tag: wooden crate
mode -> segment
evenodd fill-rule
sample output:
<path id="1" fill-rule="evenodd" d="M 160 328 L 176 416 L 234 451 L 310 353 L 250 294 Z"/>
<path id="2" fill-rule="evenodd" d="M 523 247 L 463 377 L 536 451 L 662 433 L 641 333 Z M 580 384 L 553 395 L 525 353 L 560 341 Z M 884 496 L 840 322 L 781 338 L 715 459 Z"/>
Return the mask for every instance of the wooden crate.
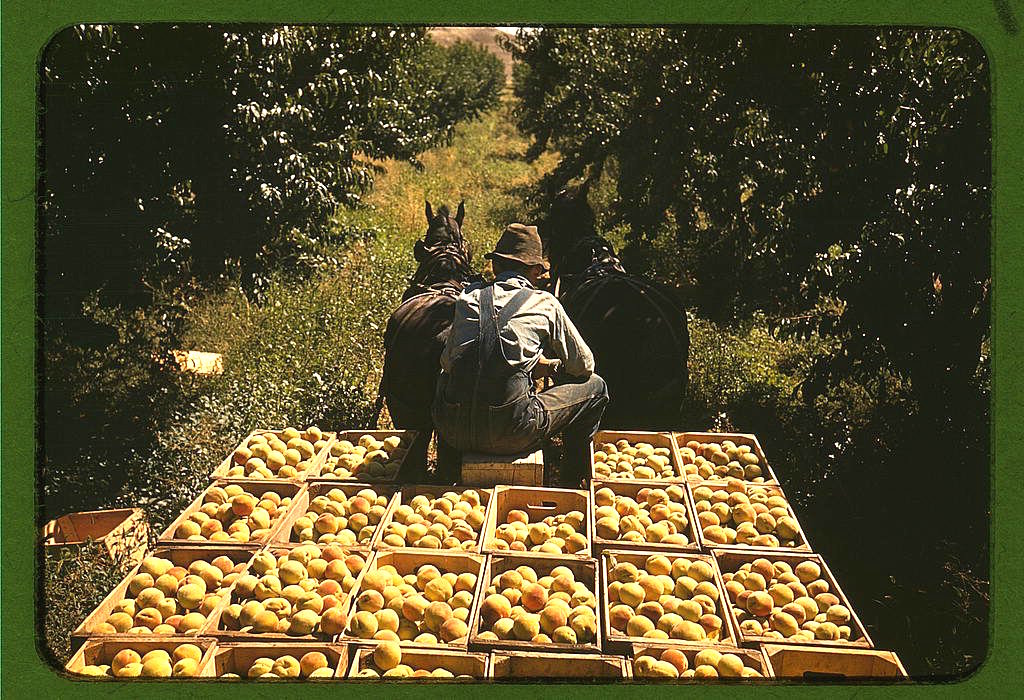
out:
<path id="1" fill-rule="evenodd" d="M 783 640 L 757 635 L 746 635 L 741 632 L 735 616 L 733 604 L 726 594 L 725 600 L 729 610 L 729 621 L 739 642 L 746 646 L 761 644 L 773 644 L 796 645 L 803 647 L 850 647 L 873 648 L 873 643 L 868 633 L 822 557 L 811 553 L 786 553 L 753 551 L 715 550 L 711 553 L 718 565 L 719 573 L 736 572 L 742 564 L 763 558 L 773 561 L 785 561 L 794 568 L 802 561 L 812 561 L 818 564 L 821 570 L 821 576 L 829 585 L 829 591 L 838 597 L 840 601 L 850 612 L 851 641 L 825 640 L 799 641 Z"/>
<path id="2" fill-rule="evenodd" d="M 696 533 L 697 525 L 692 502 L 683 482 L 676 483 L 683 491 L 683 503 L 688 521 L 688 527 L 685 533 L 690 542 L 686 545 L 644 542 L 638 543 L 621 540 L 610 540 L 598 537 L 596 529 L 596 504 L 595 495 L 601 488 L 609 488 L 617 495 L 628 496 L 636 500 L 636 493 L 645 488 L 663 488 L 673 484 L 667 482 L 620 480 L 602 481 L 592 480 L 590 494 L 591 508 L 588 513 L 589 528 L 593 535 L 592 545 L 595 551 L 599 552 L 605 549 L 632 550 L 639 552 L 655 551 L 684 553 L 701 551 Z"/>
<path id="3" fill-rule="evenodd" d="M 210 660 L 201 673 L 202 677 L 220 677 L 227 673 L 235 673 L 245 680 L 247 670 L 258 657 L 276 658 L 289 654 L 297 659 L 310 652 L 321 652 L 326 656 L 330 665 L 334 670 L 333 680 L 345 678 L 348 666 L 348 649 L 347 645 L 314 643 L 269 642 L 271 643 L 220 643 L 216 645 Z M 303 679 L 307 681 L 316 681 L 321 679 Z"/>
<path id="4" fill-rule="evenodd" d="M 285 480 L 299 482 L 305 481 L 318 475 L 323 464 L 335 439 L 335 433 L 323 431 L 323 437 L 328 443 L 310 459 L 311 464 L 307 471 L 297 477 L 278 477 L 273 480 Z M 248 440 L 257 435 L 272 433 L 280 437 L 284 428 L 278 429 L 257 429 L 248 434 L 217 467 L 210 475 L 210 480 L 229 478 L 227 474 L 232 465 L 234 450 L 247 444 Z M 242 478 L 250 479 L 250 477 L 233 477 Z"/>
<path id="5" fill-rule="evenodd" d="M 600 653 L 602 649 L 601 600 L 597 562 L 591 559 L 583 560 L 571 556 L 558 558 L 550 555 L 515 553 L 498 553 L 488 555 L 477 598 L 469 622 L 470 629 L 469 648 L 490 651 L 497 649 L 519 651 L 539 650 L 547 652 L 576 653 Z M 547 575 L 556 567 L 565 566 L 572 571 L 576 580 L 586 583 L 595 598 L 596 608 L 594 612 L 597 623 L 596 639 L 592 642 L 572 645 L 513 640 L 488 640 L 480 638 L 480 610 L 484 597 L 483 592 L 489 587 L 493 577 L 523 564 L 534 569 L 540 578 Z"/>
<path id="6" fill-rule="evenodd" d="M 123 649 L 131 649 L 142 655 L 156 649 L 163 649 L 171 653 L 179 645 L 188 643 L 198 646 L 203 652 L 197 671 L 197 677 L 202 676 L 206 667 L 210 663 L 216 644 L 214 639 L 200 637 L 176 638 L 137 635 L 129 637 L 89 639 L 76 651 L 66 665 L 64 670 L 73 674 L 81 674 L 83 667 L 91 665 L 108 665 L 113 657 Z M 110 678 L 119 681 L 139 679 Z"/>
<path id="7" fill-rule="evenodd" d="M 350 596 L 350 602 L 355 601 L 361 592 L 361 583 L 365 573 L 387 565 L 394 566 L 398 573 L 404 575 L 415 573 L 416 569 L 425 564 L 434 564 L 442 574 L 449 572 L 475 574 L 477 581 L 473 593 L 467 625 L 472 621 L 472 610 L 476 607 L 481 588 L 485 557 L 479 554 L 464 552 L 406 548 L 375 552 L 365 567 Z M 454 649 L 465 650 L 469 647 L 466 641 L 458 644 L 452 643 L 434 645 L 418 643 L 410 641 L 402 642 L 402 647 L 425 649 L 435 651 L 439 649 Z M 349 625 L 338 639 L 355 644 L 373 644 L 372 640 L 363 639 L 351 634 L 351 621 L 357 611 L 353 602 L 348 615 Z"/>
<path id="8" fill-rule="evenodd" d="M 410 501 L 417 495 L 425 495 L 431 498 L 436 498 L 449 491 L 461 493 L 469 489 L 475 490 L 480 494 L 481 502 L 485 509 L 483 522 L 472 549 L 448 550 L 442 551 L 465 551 L 480 552 L 482 545 L 482 541 L 486 528 L 488 511 L 492 500 L 493 489 L 459 485 L 454 486 L 436 485 L 410 485 L 401 487 L 395 502 L 381 522 L 373 548 L 379 551 L 385 551 L 403 548 L 390 545 L 383 542 L 384 534 L 395 516 L 395 512 L 399 506 Z"/>
<path id="9" fill-rule="evenodd" d="M 401 467 L 408 455 L 408 446 L 414 442 L 418 435 L 418 431 L 410 430 L 395 430 L 348 430 L 335 433 L 335 438 L 329 446 L 324 458 L 319 465 L 316 475 L 308 478 L 330 482 L 339 482 L 343 483 L 356 482 L 362 482 L 374 484 L 389 483 L 394 483 L 396 478 L 371 477 L 367 475 L 359 475 L 349 479 L 343 479 L 330 475 L 324 474 L 324 469 L 331 458 L 330 449 L 334 442 L 346 440 L 356 444 L 361 436 L 369 435 L 380 441 L 388 437 L 395 436 L 401 437 L 406 452 L 399 461 L 399 470 L 396 474 L 400 473 Z"/>
<path id="10" fill-rule="evenodd" d="M 508 513 L 512 510 L 517 509 L 525 511 L 529 516 L 531 523 L 538 522 L 551 515 L 564 514 L 576 510 L 584 515 L 583 523 L 586 530 L 587 547 L 575 554 L 548 555 L 552 556 L 575 556 L 579 558 L 590 558 L 593 545 L 593 533 L 588 516 L 590 509 L 589 492 L 581 490 L 557 489 L 534 487 L 497 486 L 494 490 L 482 541 L 484 553 L 508 553 L 508 550 L 500 550 L 489 546 L 494 537 L 498 524 L 505 523 Z"/>
<path id="11" fill-rule="evenodd" d="M 236 631 L 223 628 L 221 621 L 222 614 L 229 605 L 235 603 L 243 603 L 247 600 L 237 596 L 233 585 L 223 605 L 211 614 L 208 624 L 204 631 L 209 636 L 216 638 L 220 643 L 267 643 L 336 642 L 338 636 L 319 633 L 292 636 L 281 632 L 269 632 L 265 633 Z M 354 554 L 364 559 L 364 566 L 355 578 L 355 582 L 349 594 L 341 600 L 340 606 L 343 613 L 348 617 L 361 580 L 372 559 L 372 554 L 361 548 L 341 547 L 346 554 Z M 269 545 L 260 552 L 269 552 L 278 558 L 289 553 L 293 548 L 314 543 L 302 543 L 302 545 L 294 544 Z M 243 573 L 248 573 L 248 568 Z"/>
<path id="12" fill-rule="evenodd" d="M 218 547 L 158 546 L 148 555 L 168 559 L 176 565 L 187 568 L 193 562 L 198 560 L 211 561 L 220 556 L 226 556 L 237 564 L 244 563 L 248 565 L 257 550 L 256 546 L 235 545 Z M 109 617 L 115 605 L 125 599 L 130 581 L 140 571 L 141 561 L 125 577 L 78 626 L 71 634 L 71 645 L 74 650 L 89 638 L 134 638 L 139 636 L 131 634 L 95 635 L 94 630 Z M 199 630 L 200 635 L 205 634 L 217 613 L 216 609 L 208 618 L 207 625 Z M 173 635 L 172 638 L 178 639 L 187 635 Z M 168 638 L 156 634 L 157 639 Z M 229 588 L 222 591 L 227 594 Z"/>
<path id="13" fill-rule="evenodd" d="M 332 481 L 328 482 L 310 481 L 305 486 L 303 490 L 294 500 L 280 527 L 276 530 L 270 541 L 273 546 L 284 544 L 302 544 L 294 540 L 293 527 L 296 521 L 307 513 L 310 502 L 316 497 L 325 495 L 335 489 L 342 491 L 347 497 L 351 497 L 364 489 L 371 489 L 379 495 L 388 496 L 390 499 L 383 515 L 375 528 L 374 534 L 369 541 L 344 547 L 348 549 L 371 550 L 381 536 L 382 525 L 399 502 L 399 487 L 394 485 L 359 483 L 347 481 Z M 319 544 L 315 542 L 308 542 L 304 544 Z"/>
<path id="14" fill-rule="evenodd" d="M 43 543 L 48 552 L 71 550 L 83 550 L 89 547 L 94 547 L 113 562 L 125 562 L 129 567 L 137 564 L 143 558 L 149 537 L 149 526 L 142 508 L 89 511 L 71 513 L 49 521 L 43 527 Z"/>
<path id="15" fill-rule="evenodd" d="M 510 455 L 492 455 L 480 453 L 464 453 L 462 458 L 461 475 L 461 482 L 468 485 L 485 486 L 507 485 L 522 486 L 542 486 L 544 482 L 544 471 L 543 452 L 539 450 L 533 452 Z"/>
<path id="16" fill-rule="evenodd" d="M 158 539 L 159 543 L 189 546 L 226 546 L 232 543 L 204 540 L 191 540 L 174 537 L 178 526 L 204 505 L 204 498 L 212 488 L 235 484 L 241 486 L 244 491 L 260 498 L 265 493 L 273 491 L 282 497 L 290 497 L 294 500 L 286 512 L 272 522 L 268 534 L 244 544 L 264 545 L 273 540 L 276 533 L 287 519 L 297 497 L 303 489 L 303 485 L 295 481 L 259 479 L 220 479 L 215 481 L 188 506 L 163 532 Z"/>
<path id="17" fill-rule="evenodd" d="M 714 490 L 725 489 L 727 482 L 722 480 L 712 481 L 688 481 L 686 485 L 687 494 L 694 517 L 694 526 L 701 549 L 705 551 L 718 550 L 762 553 L 766 555 L 773 553 L 813 552 L 803 528 L 796 516 L 788 499 L 780 486 L 768 484 L 756 484 L 749 482 L 743 482 L 747 489 L 753 488 L 764 489 L 771 495 L 777 495 L 786 498 L 788 515 L 797 523 L 799 530 L 796 547 L 763 547 L 737 543 L 731 544 L 719 544 L 706 539 L 696 519 L 697 513 L 694 491 L 699 487 L 706 486 Z"/>
<path id="18" fill-rule="evenodd" d="M 490 678 L 516 681 L 542 678 L 547 679 L 624 679 L 629 677 L 629 669 L 628 660 L 622 656 L 595 654 L 576 654 L 515 651 L 493 652 L 490 657 Z"/>
<path id="19" fill-rule="evenodd" d="M 760 648 L 747 649 L 728 646 L 710 645 L 695 643 L 684 643 L 674 644 L 666 643 L 662 640 L 633 644 L 629 660 L 631 677 L 636 677 L 633 665 L 638 657 L 650 652 L 657 656 L 662 652 L 668 649 L 674 649 L 680 651 L 686 656 L 690 668 L 694 668 L 694 657 L 701 651 L 708 649 L 713 649 L 723 654 L 734 654 L 742 658 L 744 664 L 758 671 L 766 678 L 773 677 L 772 670 Z M 691 680 L 697 683 L 709 681 L 709 679 L 696 678 Z M 643 678 L 644 681 L 657 679 Z M 715 678 L 710 680 L 719 681 Z"/>
<path id="20" fill-rule="evenodd" d="M 782 644 L 763 644 L 761 647 L 773 676 L 781 678 L 799 678 L 811 681 L 859 679 L 885 679 L 904 680 L 909 676 L 895 652 L 870 649 L 808 648 Z"/>
<path id="21" fill-rule="evenodd" d="M 489 677 L 489 658 L 486 654 L 439 648 L 419 648 L 401 642 L 402 658 L 401 663 L 409 666 L 414 670 L 425 670 L 432 671 L 438 668 L 444 668 L 456 675 L 468 675 L 476 679 L 484 679 Z M 348 677 L 353 679 L 364 668 L 374 668 L 372 658 L 375 646 L 372 642 L 368 645 L 351 645 L 352 658 L 349 670 Z M 430 678 L 430 682 L 444 682 L 446 679 Z"/>
<path id="22" fill-rule="evenodd" d="M 619 481 L 649 481 L 657 483 L 672 483 L 685 481 L 685 476 L 682 470 L 678 452 L 671 433 L 665 432 L 635 431 L 613 431 L 605 430 L 597 432 L 591 443 L 590 450 L 591 476 L 592 480 Z M 631 479 L 625 479 L 608 476 L 601 476 L 594 471 L 594 454 L 600 445 L 607 443 L 613 443 L 621 439 L 626 439 L 632 446 L 639 442 L 645 442 L 657 447 L 664 447 L 669 448 L 669 459 L 675 476 L 671 478 L 657 478 L 649 480 Z"/>
<path id="23" fill-rule="evenodd" d="M 775 473 L 767 459 L 757 437 L 753 434 L 725 433 L 695 432 L 672 432 L 672 438 L 673 448 L 681 473 L 685 474 L 685 467 L 680 449 L 689 441 L 694 440 L 704 443 L 730 440 L 738 446 L 747 445 L 751 447 L 751 451 L 757 455 L 762 471 L 763 483 L 776 485 L 780 483 Z M 707 480 L 697 474 L 686 476 L 687 480 L 699 481 Z"/>
<path id="24" fill-rule="evenodd" d="M 737 646 L 737 638 L 730 623 L 731 613 L 726 601 L 727 595 L 716 561 L 712 556 L 704 554 L 668 552 L 664 551 L 606 550 L 601 553 L 600 562 L 600 584 L 601 588 L 600 601 L 602 607 L 600 619 L 603 625 L 604 645 L 605 651 L 628 651 L 633 644 L 643 644 L 652 642 L 649 638 L 629 636 L 612 628 L 610 622 L 609 611 L 611 607 L 607 592 L 610 581 L 609 573 L 613 565 L 609 565 L 609 559 L 613 558 L 617 562 L 630 562 L 642 569 L 648 557 L 655 555 L 664 555 L 672 562 L 678 559 L 685 559 L 689 561 L 703 560 L 710 564 L 714 571 L 714 582 L 719 591 L 716 610 L 723 622 L 720 640 L 696 644 L 707 646 L 714 644 L 731 648 Z M 658 640 L 659 643 L 674 646 L 695 643 L 682 640 L 670 640 Z"/>

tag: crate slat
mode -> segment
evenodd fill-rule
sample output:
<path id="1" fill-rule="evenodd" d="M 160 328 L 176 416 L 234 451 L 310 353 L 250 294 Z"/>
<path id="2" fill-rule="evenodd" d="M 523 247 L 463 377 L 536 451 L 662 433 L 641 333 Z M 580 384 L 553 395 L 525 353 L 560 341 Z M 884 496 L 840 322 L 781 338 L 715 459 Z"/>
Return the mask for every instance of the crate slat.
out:
<path id="1" fill-rule="evenodd" d="M 327 482 L 315 481 L 307 482 L 302 492 L 294 499 L 293 503 L 280 526 L 274 533 L 270 540 L 272 547 L 284 544 L 319 544 L 315 542 L 300 543 L 293 539 L 293 527 L 296 521 L 307 514 L 309 505 L 314 498 L 327 495 L 331 491 L 337 489 L 350 498 L 362 490 L 369 489 L 381 496 L 388 496 L 389 500 L 381 519 L 377 524 L 373 535 L 369 541 L 351 545 L 339 545 L 349 549 L 360 549 L 368 551 L 374 547 L 381 535 L 382 529 L 381 525 L 399 503 L 399 486 L 377 483 L 361 483 L 344 480 Z"/>
<path id="2" fill-rule="evenodd" d="M 220 677 L 227 673 L 235 673 L 245 680 L 247 670 L 257 658 L 266 657 L 275 659 L 288 654 L 298 659 L 310 652 L 323 652 L 334 671 L 333 679 L 340 679 L 345 677 L 348 667 L 348 647 L 343 644 L 276 642 L 259 642 L 257 643 L 218 643 L 213 652 L 210 662 L 205 666 L 201 675 L 205 677 Z M 315 681 L 319 679 L 303 679 Z"/>
<path id="3" fill-rule="evenodd" d="M 331 446 L 335 440 L 335 433 L 327 431 L 322 431 L 323 438 L 328 443 L 312 456 L 310 466 L 304 473 L 295 477 L 275 477 L 275 480 L 285 480 L 301 483 L 319 474 L 328 454 Z M 246 445 L 252 437 L 266 433 L 272 433 L 280 438 L 284 428 L 270 428 L 268 429 L 256 429 L 249 433 L 225 458 L 209 475 L 211 481 L 228 478 L 244 478 L 248 479 L 252 477 L 228 477 L 228 472 L 232 465 L 234 452 L 239 448 Z"/>
<path id="4" fill-rule="evenodd" d="M 758 456 L 759 464 L 762 468 L 763 483 L 776 485 L 780 483 L 765 454 L 755 434 L 695 432 L 672 432 L 673 448 L 676 454 L 681 473 L 685 473 L 681 448 L 686 446 L 686 443 L 692 440 L 703 443 L 715 442 L 719 443 L 724 440 L 732 440 L 737 446 L 746 445 L 751 446 L 751 451 Z M 687 476 L 687 480 L 699 481 L 711 480 L 695 474 Z"/>
<path id="5" fill-rule="evenodd" d="M 570 557 L 517 553 L 495 553 L 488 556 L 469 623 L 469 648 L 488 651 L 499 650 L 527 651 L 538 650 L 548 652 L 600 654 L 603 647 L 601 620 L 601 597 L 597 561 Z M 594 595 L 596 607 L 594 614 L 597 621 L 596 636 L 594 642 L 571 645 L 514 640 L 494 640 L 480 639 L 480 610 L 485 596 L 483 592 L 490 586 L 493 577 L 522 565 L 531 566 L 537 573 L 539 578 L 549 574 L 555 567 L 564 566 L 573 571 L 575 580 L 586 583 Z"/>
<path id="6" fill-rule="evenodd" d="M 663 552 L 696 553 L 702 551 L 696 534 L 697 526 L 693 503 L 688 493 L 684 482 L 647 481 L 617 480 L 603 481 L 594 479 L 591 483 L 591 507 L 588 515 L 590 532 L 594 533 L 593 540 L 593 548 L 598 552 L 608 549 L 627 550 L 634 550 L 638 552 L 656 551 Z M 690 543 L 685 545 L 678 544 L 643 542 L 637 543 L 624 540 L 610 540 L 599 537 L 596 530 L 596 493 L 603 488 L 609 488 L 617 495 L 623 495 L 636 499 L 636 493 L 645 488 L 666 488 L 673 485 L 678 486 L 683 492 L 683 504 L 688 522 L 688 527 L 685 533 Z"/>
<path id="7" fill-rule="evenodd" d="M 647 653 L 652 653 L 657 656 L 662 652 L 669 649 L 674 649 L 684 653 L 691 668 L 694 668 L 694 658 L 701 650 L 712 649 L 724 654 L 733 654 L 741 657 L 745 665 L 755 669 L 766 678 L 773 677 L 772 670 L 761 648 L 743 648 L 721 645 L 710 645 L 688 642 L 672 644 L 666 643 L 662 639 L 653 641 L 633 643 L 629 661 L 632 677 L 636 677 L 634 665 L 637 658 Z M 699 683 L 705 679 L 692 679 L 692 682 Z"/>
<path id="8" fill-rule="evenodd" d="M 591 479 L 609 481 L 639 481 L 665 484 L 670 483 L 680 483 L 686 480 L 678 452 L 670 432 L 635 431 L 621 431 L 603 430 L 596 433 L 590 445 Z M 669 449 L 669 459 L 674 474 L 673 478 L 637 479 L 628 479 L 599 475 L 594 469 L 595 464 L 594 455 L 600 445 L 607 443 L 613 443 L 621 439 L 625 439 L 632 445 L 641 442 L 646 442 L 655 447 L 665 447 Z"/>
<path id="9" fill-rule="evenodd" d="M 216 637 L 220 643 L 258 643 L 281 642 L 287 643 L 306 642 L 336 642 L 338 636 L 321 633 L 314 633 L 306 635 L 291 635 L 281 632 L 246 632 L 224 629 L 221 624 L 221 618 L 225 608 L 234 603 L 244 603 L 247 599 L 237 598 L 234 584 L 221 606 L 211 615 L 207 628 L 208 636 Z M 347 619 L 351 609 L 356 591 L 373 555 L 364 549 L 339 546 L 346 555 L 352 554 L 361 557 L 364 561 L 363 567 L 357 576 L 350 592 L 340 600 L 340 608 Z M 259 552 L 269 552 L 276 558 L 287 554 L 297 547 L 310 545 L 317 546 L 312 543 L 270 545 Z M 248 573 L 248 567 L 242 574 Z M 313 579 L 321 582 L 323 579 Z"/>
<path id="10" fill-rule="evenodd" d="M 742 482 L 747 489 L 753 488 L 764 489 L 772 496 L 777 495 L 786 499 L 786 509 L 790 517 L 797 523 L 798 530 L 797 547 L 786 547 L 781 545 L 777 547 L 766 547 L 735 543 L 729 544 L 722 544 L 713 542 L 704 537 L 702 529 L 696 519 L 698 515 L 696 507 L 697 500 L 694 496 L 694 491 L 698 488 L 705 486 L 714 490 L 725 489 L 727 484 L 726 480 L 714 480 L 712 481 L 687 481 L 687 494 L 695 520 L 694 528 L 696 532 L 701 549 L 705 551 L 718 550 L 762 553 L 766 555 L 776 553 L 809 553 L 813 551 L 802 525 L 796 515 L 788 498 L 780 486 L 771 484 L 755 484 L 751 482 Z"/>
<path id="11" fill-rule="evenodd" d="M 149 536 L 149 526 L 143 510 L 138 508 L 86 511 L 68 514 L 47 522 L 43 529 L 43 543 L 48 551 L 84 549 L 90 541 L 103 550 L 111 561 L 117 562 L 123 558 L 134 565 L 141 559 L 147 545 Z"/>
<path id="12" fill-rule="evenodd" d="M 402 651 L 402 664 L 410 666 L 414 670 L 423 670 L 432 671 L 438 668 L 444 668 L 456 675 L 468 675 L 476 679 L 484 679 L 489 677 L 489 658 L 486 654 L 443 648 L 429 648 L 413 646 L 403 642 L 400 646 Z M 348 678 L 355 678 L 362 669 L 373 668 L 372 655 L 376 645 L 368 644 L 350 645 L 352 657 Z M 436 682 L 439 679 L 433 678 L 429 680 Z"/>
<path id="13" fill-rule="evenodd" d="M 574 556 L 580 558 L 590 558 L 593 546 L 593 534 L 588 516 L 590 505 L 589 491 L 532 487 L 496 486 L 492 495 L 493 502 L 489 510 L 483 541 L 483 553 L 509 553 L 509 550 L 502 550 L 491 546 L 498 524 L 505 523 L 508 513 L 515 509 L 523 510 L 529 515 L 531 523 L 538 522 L 551 515 L 565 514 L 575 510 L 583 514 L 583 525 L 588 546 L 574 554 L 564 553 L 547 556 Z"/>
<path id="14" fill-rule="evenodd" d="M 495 679 L 526 680 L 539 678 L 550 679 L 623 679 L 631 677 L 627 657 L 603 654 L 581 654 L 514 651 L 492 652 L 490 659 L 491 678 Z"/>
<path id="15" fill-rule="evenodd" d="M 829 592 L 833 593 L 850 612 L 851 641 L 829 640 L 795 641 L 757 635 L 746 635 L 742 633 L 735 615 L 735 606 L 726 593 L 726 602 L 729 612 L 728 617 L 737 639 L 744 645 L 759 644 L 773 644 L 796 645 L 806 647 L 873 648 L 874 644 L 852 605 L 844 593 L 822 557 L 812 553 L 784 553 L 772 552 L 768 553 L 753 551 L 740 552 L 731 550 L 714 550 L 712 554 L 721 573 L 736 572 L 742 564 L 762 558 L 772 561 L 785 561 L 795 569 L 796 565 L 804 561 L 813 561 L 821 568 L 821 576 L 829 585 Z"/>
<path id="16" fill-rule="evenodd" d="M 307 480 L 313 480 L 334 483 L 342 483 L 363 482 L 373 484 L 395 484 L 397 475 L 401 472 L 401 468 L 408 456 L 408 448 L 416 439 L 419 431 L 411 430 L 396 430 L 347 430 L 335 432 L 335 438 L 329 446 L 324 458 L 319 464 L 315 475 L 310 476 Z M 387 478 L 356 475 L 349 479 L 344 479 L 324 474 L 324 470 L 331 458 L 330 451 L 336 443 L 345 440 L 355 444 L 364 435 L 369 435 L 377 440 L 381 441 L 388 437 L 396 436 L 401 438 L 402 444 L 406 446 L 406 452 L 399 461 L 399 466 L 395 477 Z"/>
<path id="17" fill-rule="evenodd" d="M 715 558 L 706 554 L 669 552 L 665 551 L 605 550 L 600 554 L 601 598 L 605 651 L 629 650 L 633 644 L 651 643 L 649 638 L 632 637 L 611 627 L 609 613 L 611 602 L 608 597 L 609 575 L 609 559 L 614 558 L 616 562 L 630 562 L 642 570 L 647 559 L 651 556 L 659 555 L 667 557 L 671 563 L 680 558 L 690 561 L 702 560 L 710 564 L 714 572 L 713 582 L 718 589 L 718 599 L 716 603 L 716 611 L 722 622 L 721 639 L 697 643 L 705 646 L 714 644 L 730 647 L 738 646 L 737 637 L 730 622 L 731 615 L 726 598 L 727 594 Z M 674 646 L 682 644 L 694 644 L 685 640 L 668 639 L 657 642 Z"/>
<path id="18" fill-rule="evenodd" d="M 192 562 L 199 560 L 211 561 L 220 556 L 227 556 L 236 564 L 244 563 L 248 566 L 257 550 L 256 546 L 235 545 L 218 547 L 158 546 L 147 555 L 168 559 L 176 565 L 188 567 Z M 115 605 L 125 599 L 130 580 L 141 571 L 141 560 L 78 626 L 71 634 L 71 645 L 74 650 L 90 638 L 106 639 L 121 638 L 134 638 L 139 635 L 126 634 L 95 635 L 94 629 L 109 617 Z M 198 631 L 200 636 L 208 630 L 213 619 L 218 614 L 216 610 L 207 617 L 207 624 Z M 192 638 L 192 635 L 170 635 L 166 638 Z M 226 595 L 231 587 L 227 587 L 221 592 Z"/>
<path id="19" fill-rule="evenodd" d="M 374 541 L 373 548 L 378 551 L 385 551 L 406 548 L 416 548 L 409 545 L 405 547 L 397 547 L 383 542 L 384 533 L 395 518 L 395 513 L 400 505 L 409 503 L 416 495 L 425 495 L 432 499 L 438 498 L 446 492 L 453 491 L 461 494 L 468 490 L 473 490 L 479 492 L 481 503 L 484 507 L 484 520 L 480 527 L 472 549 L 446 550 L 440 551 L 465 551 L 480 552 L 483 538 L 486 529 L 487 519 L 492 500 L 493 489 L 464 485 L 447 486 L 443 485 L 410 485 L 401 487 L 397 495 L 395 504 L 390 508 L 381 522 L 379 532 Z"/>
<path id="20" fill-rule="evenodd" d="M 415 573 L 417 568 L 426 564 L 433 564 L 442 573 L 473 573 L 476 577 L 476 585 L 472 592 L 472 599 L 467 620 L 467 628 L 481 590 L 485 557 L 481 554 L 448 550 L 434 550 L 414 548 L 406 548 L 375 552 L 365 567 L 349 598 L 350 604 L 348 615 L 349 624 L 338 639 L 353 644 L 373 643 L 351 633 L 351 623 L 356 611 L 354 602 L 362 591 L 362 580 L 366 573 L 388 565 L 394 566 L 398 573 L 404 575 Z M 449 649 L 467 650 L 468 646 L 468 634 L 467 639 L 460 643 L 440 643 L 436 645 L 418 643 L 410 641 L 403 641 L 401 646 L 428 650 Z"/>
<path id="21" fill-rule="evenodd" d="M 463 453 L 460 481 L 468 485 L 489 486 L 503 485 L 526 486 L 542 486 L 544 481 L 544 471 L 543 452 L 539 450 L 533 452 L 510 455 L 490 455 L 479 453 Z"/>
<path id="22" fill-rule="evenodd" d="M 802 648 L 795 645 L 773 644 L 762 644 L 761 649 L 774 676 L 781 678 L 799 678 L 809 680 L 841 680 L 850 678 L 865 679 L 907 679 L 908 675 L 901 661 L 894 652 L 881 650 L 849 648 Z"/>
<path id="23" fill-rule="evenodd" d="M 131 649 L 142 655 L 156 649 L 164 649 L 170 653 L 180 644 L 194 644 L 204 652 L 196 670 L 196 677 L 200 677 L 211 661 L 216 644 L 215 640 L 206 637 L 171 638 L 159 636 L 147 636 L 138 635 L 130 637 L 110 638 L 105 637 L 89 639 L 74 654 L 65 666 L 65 670 L 71 673 L 80 675 L 83 668 L 90 665 L 109 665 L 110 660 L 122 649 Z M 134 679 L 117 678 L 109 677 L 110 680 L 129 681 Z"/>
<path id="24" fill-rule="evenodd" d="M 265 493 L 273 491 L 283 498 L 290 497 L 294 500 L 288 510 L 271 523 L 268 533 L 264 536 L 243 544 L 254 544 L 262 546 L 272 541 L 275 535 L 289 515 L 296 498 L 305 487 L 298 482 L 285 480 L 253 479 L 218 479 L 199 495 L 163 532 L 157 539 L 162 544 L 173 544 L 187 546 L 229 546 L 232 542 L 220 541 L 182 539 L 175 536 L 177 528 L 194 513 L 200 510 L 206 496 L 212 488 L 235 484 L 241 486 L 245 492 L 260 497 Z"/>

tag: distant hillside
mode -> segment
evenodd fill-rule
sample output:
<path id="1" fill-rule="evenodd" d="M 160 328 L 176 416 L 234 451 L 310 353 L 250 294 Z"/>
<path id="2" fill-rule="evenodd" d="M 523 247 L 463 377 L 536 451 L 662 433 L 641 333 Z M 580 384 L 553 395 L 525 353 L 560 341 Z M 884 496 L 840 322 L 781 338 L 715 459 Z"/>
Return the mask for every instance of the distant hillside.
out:
<path id="1" fill-rule="evenodd" d="M 476 43 L 486 48 L 500 59 L 504 66 L 507 80 L 511 75 L 512 56 L 498 45 L 498 37 L 505 36 L 503 32 L 492 26 L 453 26 L 451 27 L 437 27 L 430 30 L 430 36 L 438 43 L 444 46 L 448 46 L 460 40 Z"/>

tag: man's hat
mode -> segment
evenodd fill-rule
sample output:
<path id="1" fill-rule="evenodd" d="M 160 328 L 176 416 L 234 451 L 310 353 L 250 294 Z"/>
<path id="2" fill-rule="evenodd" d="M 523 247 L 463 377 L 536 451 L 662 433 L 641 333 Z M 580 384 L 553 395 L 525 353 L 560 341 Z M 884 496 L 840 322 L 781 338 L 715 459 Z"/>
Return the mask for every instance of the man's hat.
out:
<path id="1" fill-rule="evenodd" d="M 544 259 L 542 243 L 536 226 L 529 226 L 518 223 L 511 223 L 504 231 L 498 241 L 493 252 L 487 253 L 484 257 L 489 259 L 500 258 L 518 262 L 527 266 L 542 265 L 546 271 L 549 267 Z"/>

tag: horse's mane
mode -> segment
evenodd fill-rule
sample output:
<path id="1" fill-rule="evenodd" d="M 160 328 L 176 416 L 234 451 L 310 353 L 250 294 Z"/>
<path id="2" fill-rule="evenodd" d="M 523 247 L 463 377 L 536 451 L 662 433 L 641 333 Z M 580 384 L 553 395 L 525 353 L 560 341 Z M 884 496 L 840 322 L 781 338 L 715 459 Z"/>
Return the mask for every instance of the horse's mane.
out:
<path id="1" fill-rule="evenodd" d="M 467 254 L 463 248 L 453 243 L 443 243 L 431 247 L 423 246 L 419 249 L 422 253 L 421 261 L 409 281 L 409 286 L 403 299 L 428 291 L 431 287 L 446 283 L 460 287 L 474 276 L 474 272 Z"/>

